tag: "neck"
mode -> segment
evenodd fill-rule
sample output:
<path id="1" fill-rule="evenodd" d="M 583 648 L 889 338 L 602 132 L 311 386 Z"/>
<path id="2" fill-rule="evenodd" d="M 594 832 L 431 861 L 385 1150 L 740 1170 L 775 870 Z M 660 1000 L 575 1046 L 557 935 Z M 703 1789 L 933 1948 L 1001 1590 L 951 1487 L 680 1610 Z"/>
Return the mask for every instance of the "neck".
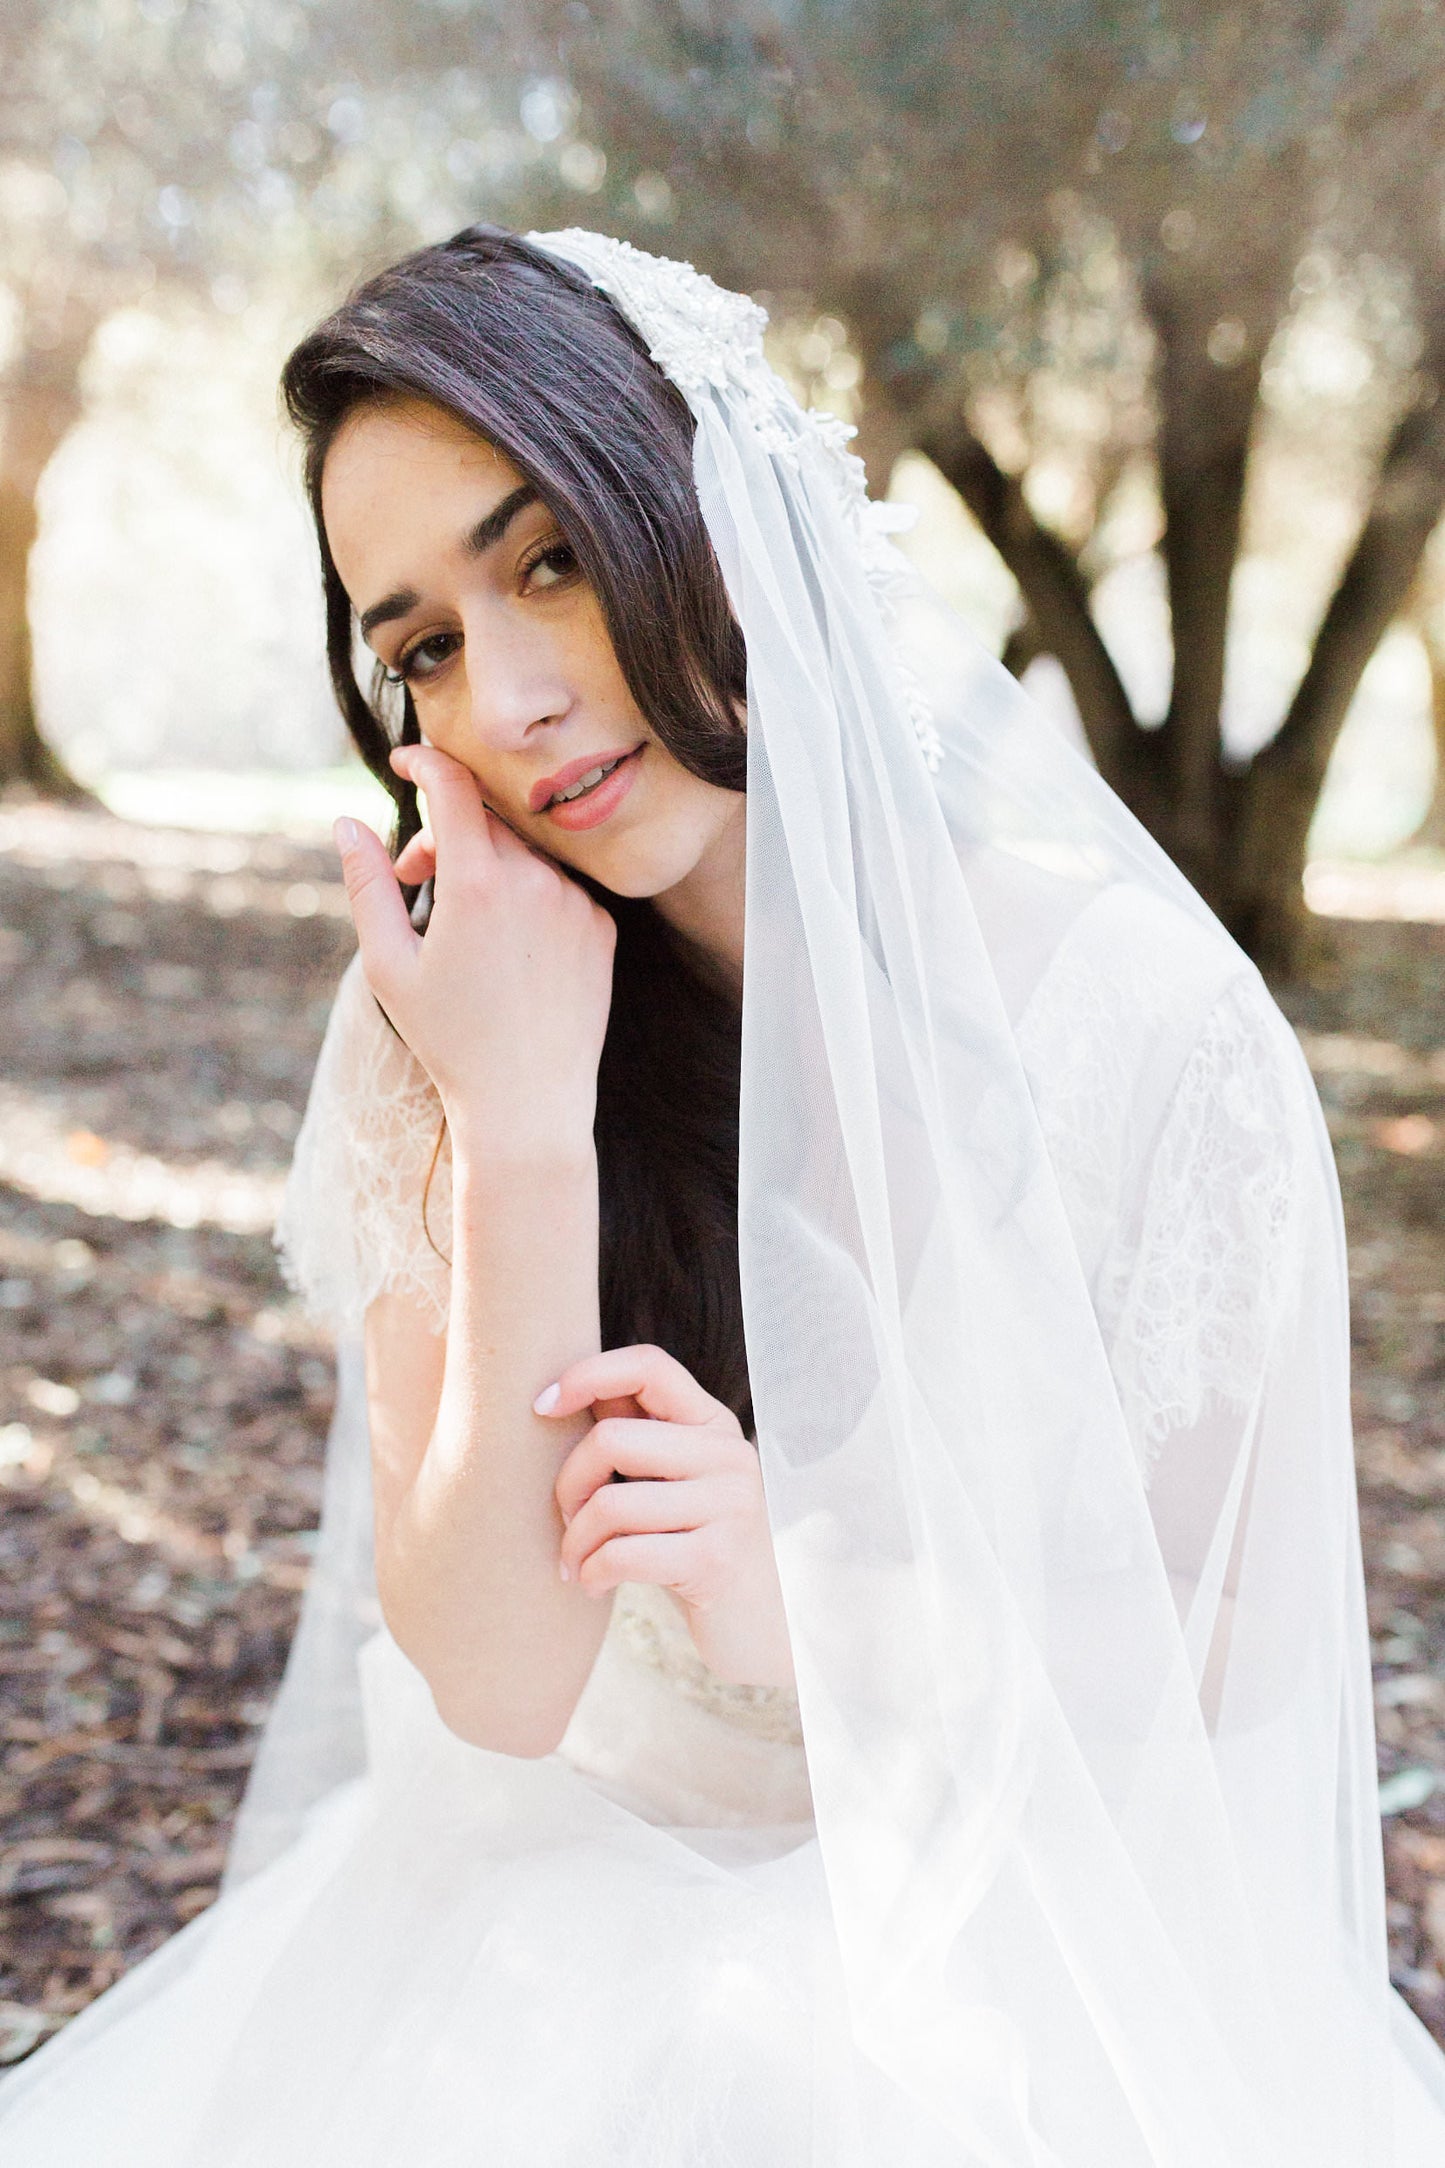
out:
<path id="1" fill-rule="evenodd" d="M 738 792 L 735 810 L 689 873 L 679 883 L 653 897 L 654 909 L 712 966 L 734 995 L 741 996 L 744 940 L 746 799 Z"/>

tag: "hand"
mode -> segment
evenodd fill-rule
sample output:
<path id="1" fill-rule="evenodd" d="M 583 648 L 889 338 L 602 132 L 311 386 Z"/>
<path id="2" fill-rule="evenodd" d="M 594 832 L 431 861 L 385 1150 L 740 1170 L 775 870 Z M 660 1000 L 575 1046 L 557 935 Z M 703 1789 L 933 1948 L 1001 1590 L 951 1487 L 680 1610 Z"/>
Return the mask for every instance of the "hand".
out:
<path id="1" fill-rule="evenodd" d="M 573 1363 L 535 1404 L 542 1415 L 563 1417 L 591 1407 L 598 1418 L 562 1464 L 554 1492 L 565 1525 L 560 1558 L 561 1576 L 598 1595 L 628 1581 L 668 1587 L 683 1604 L 698 1653 L 717 1676 L 737 1683 L 792 1685 L 792 1660 L 757 1454 L 730 1410 L 709 1395 L 680 1363 L 659 1348 L 642 1345 L 604 1352 Z"/>
<path id="2" fill-rule="evenodd" d="M 437 1086 L 456 1144 L 476 1136 L 483 1151 L 495 1157 L 591 1148 L 597 1070 L 610 1004 L 615 922 L 578 884 L 486 810 L 477 781 L 466 767 L 431 747 L 406 747 L 393 755 L 393 767 L 425 792 L 435 840 L 415 838 L 393 868 L 377 836 L 359 823 L 338 824 L 344 875 L 367 980 L 376 998 Z M 415 883 L 435 873 L 435 902 L 424 940 L 410 925 L 397 876 Z"/>

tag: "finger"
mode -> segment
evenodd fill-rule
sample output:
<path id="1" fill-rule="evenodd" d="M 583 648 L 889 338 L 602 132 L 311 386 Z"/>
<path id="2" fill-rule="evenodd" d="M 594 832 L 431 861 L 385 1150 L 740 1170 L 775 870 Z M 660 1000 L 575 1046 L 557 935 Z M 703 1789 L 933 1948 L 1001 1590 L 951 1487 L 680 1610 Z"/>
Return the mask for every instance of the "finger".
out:
<path id="1" fill-rule="evenodd" d="M 442 860 L 455 859 L 464 852 L 484 853 L 489 861 L 494 849 L 493 831 L 476 777 L 461 763 L 431 746 L 404 746 L 393 751 L 390 762 L 395 772 L 414 784 L 425 797 L 434 849 Z"/>
<path id="2" fill-rule="evenodd" d="M 532 844 L 514 828 L 506 818 L 489 806 L 486 810 L 489 823 L 489 831 L 494 848 L 501 858 L 531 857 L 557 871 L 556 861 L 539 847 Z"/>
<path id="3" fill-rule="evenodd" d="M 367 982 L 378 995 L 395 983 L 412 958 L 418 944 L 392 864 L 379 838 L 364 823 L 344 818 L 336 822 L 334 834 Z"/>
<path id="4" fill-rule="evenodd" d="M 436 852 L 434 839 L 429 833 L 421 832 L 412 838 L 394 861 L 394 870 L 399 881 L 409 886 L 419 886 L 426 880 L 434 876 L 436 868 Z"/>
<path id="5" fill-rule="evenodd" d="M 709 1472 L 718 1465 L 717 1441 L 703 1436 L 696 1426 L 675 1427 L 656 1421 L 611 1419 L 594 1427 L 566 1456 L 555 1482 L 554 1495 L 565 1520 L 569 1521 L 598 1489 L 609 1485 L 614 1475 L 623 1475 L 631 1481 L 672 1481 Z"/>
<path id="6" fill-rule="evenodd" d="M 625 1583 L 645 1583 L 670 1587 L 688 1587 L 706 1566 L 699 1549 L 705 1538 L 698 1529 L 688 1531 L 623 1535 L 611 1538 L 588 1557 L 579 1574 L 578 1584 L 587 1594 L 602 1595 Z"/>
<path id="7" fill-rule="evenodd" d="M 584 1505 L 563 1534 L 559 1557 L 560 1576 L 563 1580 L 580 1579 L 580 1570 L 588 1557 L 614 1537 L 637 1534 L 676 1533 L 696 1528 L 715 1513 L 719 1502 L 713 1486 L 702 1480 L 602 1486 Z"/>
<path id="8" fill-rule="evenodd" d="M 607 1351 L 581 1359 L 567 1368 L 533 1403 L 537 1413 L 546 1416 L 570 1415 L 601 1400 L 632 1396 L 647 1414 L 666 1422 L 702 1424 L 728 1412 L 696 1382 L 689 1371 L 665 1350 L 645 1344 Z"/>

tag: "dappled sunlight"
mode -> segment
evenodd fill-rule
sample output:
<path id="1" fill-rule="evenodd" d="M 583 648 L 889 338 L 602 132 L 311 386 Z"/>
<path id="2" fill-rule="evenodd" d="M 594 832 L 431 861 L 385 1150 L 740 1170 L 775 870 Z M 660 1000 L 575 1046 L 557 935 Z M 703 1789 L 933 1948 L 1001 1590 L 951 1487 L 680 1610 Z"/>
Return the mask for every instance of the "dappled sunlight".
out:
<path id="1" fill-rule="evenodd" d="M 246 913 L 295 918 L 348 916 L 340 877 L 329 880 L 287 878 L 285 870 L 293 854 L 285 841 L 223 831 L 154 827 L 118 821 L 106 812 L 45 805 L 0 805 L 0 852 L 14 865 L 46 871 L 49 885 L 70 888 L 89 880 L 117 904 L 143 900 L 186 905 L 226 919 Z M 113 946 L 129 946 L 124 925 L 110 928 Z M 218 810 L 226 779 L 217 779 Z"/>
<path id="2" fill-rule="evenodd" d="M 1445 862 L 1436 854 L 1402 854 L 1393 860 L 1318 859 L 1306 868 L 1305 897 L 1311 911 L 1324 917 L 1445 924 Z"/>
<path id="3" fill-rule="evenodd" d="M 73 1204 L 88 1213 L 132 1221 L 154 1219 L 183 1230 L 209 1224 L 236 1233 L 259 1233 L 273 1226 L 282 1191 L 282 1176 L 246 1171 L 211 1158 L 186 1166 L 79 1129 L 48 1098 L 12 1085 L 0 1084 L 0 1180 L 43 1202 Z"/>
<path id="4" fill-rule="evenodd" d="M 1385 1081 L 1398 1090 L 1445 1090 L 1445 1046 L 1422 1055 L 1395 1041 L 1351 1033 L 1329 1033 L 1300 1028 L 1298 1035 L 1315 1077 L 1356 1077 Z"/>
<path id="5" fill-rule="evenodd" d="M 103 1474 L 79 1460 L 61 1428 L 12 1422 L 0 1427 L 0 1489 L 11 1494 L 33 1489 L 57 1491 L 94 1533 L 115 1533 L 125 1544 L 148 1549 L 172 1572 L 232 1576 L 242 1581 L 261 1579 L 279 1589 L 294 1593 L 305 1586 L 311 1542 L 305 1533 L 256 1546 L 243 1526 L 218 1532 L 150 1496 L 144 1487 Z"/>

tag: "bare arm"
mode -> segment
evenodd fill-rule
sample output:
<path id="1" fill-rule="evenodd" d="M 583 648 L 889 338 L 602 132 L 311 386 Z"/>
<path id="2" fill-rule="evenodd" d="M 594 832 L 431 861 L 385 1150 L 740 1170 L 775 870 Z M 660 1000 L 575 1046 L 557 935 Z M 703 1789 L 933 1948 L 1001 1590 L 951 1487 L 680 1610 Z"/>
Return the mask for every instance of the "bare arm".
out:
<path id="1" fill-rule="evenodd" d="M 470 1742 L 518 1755 L 543 1755 L 557 1746 L 591 1670 L 621 1580 L 655 1581 L 677 1595 L 703 1656 L 721 1676 L 756 1684 L 790 1683 L 791 1657 L 756 1454 L 733 1417 L 662 1350 L 599 1350 L 597 1169 L 592 1138 L 596 1072 L 609 1007 L 613 922 L 582 890 L 486 814 L 471 775 L 433 749 L 408 748 L 395 762 L 425 787 L 436 831 L 437 903 L 424 941 L 409 927 L 395 876 L 377 839 L 361 830 L 343 856 L 368 982 L 440 1092 L 453 1147 L 452 1304 L 445 1343 L 406 1298 L 382 1296 L 367 1318 L 368 1387 L 374 1449 L 378 1588 L 389 1629 L 426 1678 L 445 1723 Z M 409 879 L 433 868 L 432 846 L 414 844 L 398 866 Z"/>
<path id="2" fill-rule="evenodd" d="M 557 1567 L 562 1524 L 552 1490 L 567 1452 L 591 1426 L 590 1409 L 560 1423 L 532 1413 L 536 1393 L 578 1356 L 598 1348 L 596 1175 L 590 1152 L 574 1163 L 455 1165 L 451 1323 L 444 1341 L 429 1330 L 419 1308 L 403 1296 L 382 1296 L 367 1315 L 367 1361 L 374 1458 L 378 1588 L 388 1627 L 425 1676 L 447 1725 L 474 1743 L 522 1756 L 546 1753 L 557 1745 L 595 1658 L 611 1608 L 562 1583 Z"/>
<path id="3" fill-rule="evenodd" d="M 447 1116 L 453 1156 L 452 1303 L 446 1342 L 438 1342 L 406 1299 L 383 1296 L 367 1316 L 367 1354 L 375 1468 L 378 1591 L 390 1631 L 426 1677 L 445 1722 L 472 1742 L 519 1755 L 545 1754 L 557 1745 L 595 1658 L 610 1608 L 559 1577 L 561 1521 L 552 1490 L 566 1453 L 591 1426 L 590 1409 L 559 1425 L 534 1415 L 533 1398 L 571 1362 L 599 1348 L 597 1178 L 591 1133 L 596 1071 L 610 993 L 612 922 L 583 891 L 487 815 L 472 777 L 441 754 L 421 749 L 408 756 L 428 793 L 440 866 L 432 925 L 423 941 L 409 928 L 396 879 L 376 838 L 360 830 L 344 855 L 365 970 L 374 992 L 436 1084 Z"/>

